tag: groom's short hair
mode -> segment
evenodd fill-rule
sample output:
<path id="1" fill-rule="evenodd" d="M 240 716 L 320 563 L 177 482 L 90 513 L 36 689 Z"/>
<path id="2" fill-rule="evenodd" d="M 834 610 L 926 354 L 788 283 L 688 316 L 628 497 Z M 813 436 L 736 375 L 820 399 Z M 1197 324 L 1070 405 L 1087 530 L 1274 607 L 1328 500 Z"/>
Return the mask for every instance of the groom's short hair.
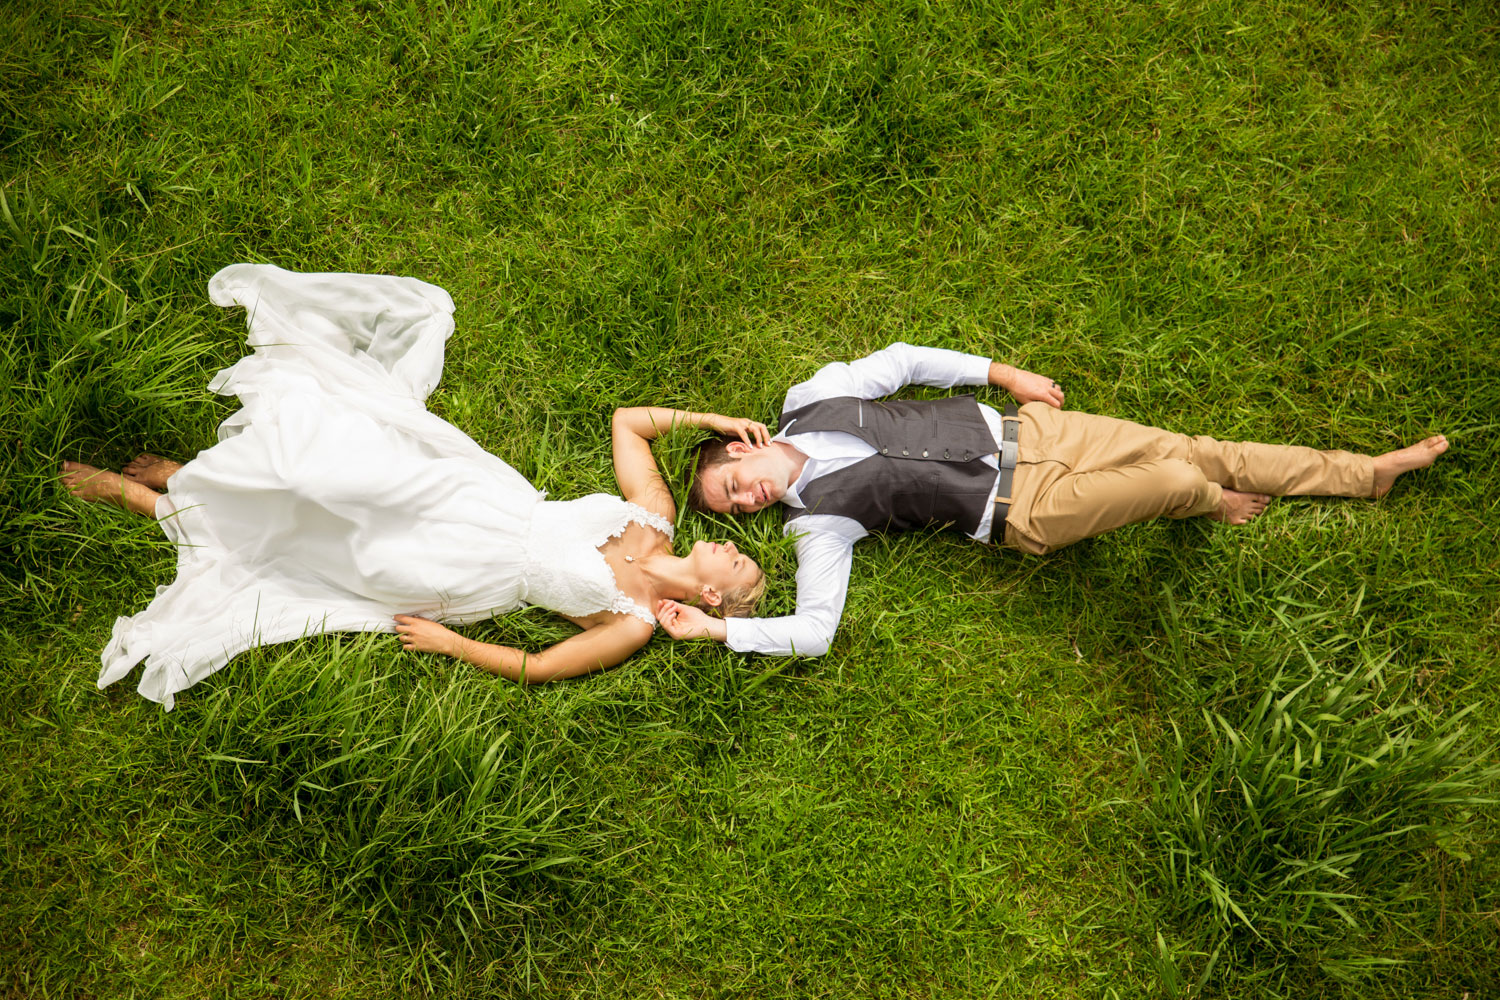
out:
<path id="1" fill-rule="evenodd" d="M 706 439 L 697 446 L 697 452 L 692 481 L 688 492 L 687 503 L 690 509 L 702 514 L 717 513 L 708 503 L 704 473 L 711 469 L 737 460 L 736 456 L 729 453 L 728 446 L 731 441 L 740 439 L 736 437 L 717 435 Z"/>

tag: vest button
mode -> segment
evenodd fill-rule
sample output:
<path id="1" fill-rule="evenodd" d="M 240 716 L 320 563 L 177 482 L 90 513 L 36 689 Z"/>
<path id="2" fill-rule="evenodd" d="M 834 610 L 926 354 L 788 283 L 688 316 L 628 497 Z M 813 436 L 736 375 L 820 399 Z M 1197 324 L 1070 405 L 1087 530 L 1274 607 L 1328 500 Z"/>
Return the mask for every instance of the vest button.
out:
<path id="1" fill-rule="evenodd" d="M 966 450 L 963 455 L 963 458 L 966 462 L 970 457 L 970 453 Z"/>
<path id="2" fill-rule="evenodd" d="M 887 447 L 881 449 L 881 453 L 884 454 L 889 454 L 889 448 Z"/>
<path id="3" fill-rule="evenodd" d="M 905 456 L 909 456 L 909 450 L 905 449 L 902 450 L 902 455 Z"/>
<path id="4" fill-rule="evenodd" d="M 944 459 L 948 459 L 950 456 L 949 450 L 945 449 L 944 452 Z"/>
<path id="5" fill-rule="evenodd" d="M 923 450 L 921 456 L 923 458 L 927 458 L 928 456 L 928 452 L 927 450 Z"/>

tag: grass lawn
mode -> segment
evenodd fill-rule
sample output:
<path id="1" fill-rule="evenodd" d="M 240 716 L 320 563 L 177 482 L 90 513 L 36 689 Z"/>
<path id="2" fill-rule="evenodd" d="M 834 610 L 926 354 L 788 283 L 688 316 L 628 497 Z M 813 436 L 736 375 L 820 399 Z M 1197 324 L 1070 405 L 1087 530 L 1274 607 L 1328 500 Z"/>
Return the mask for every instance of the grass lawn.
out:
<path id="1" fill-rule="evenodd" d="M 1470 997 L 1500 997 L 1500 605 L 1500 338 L 1500 18 L 1494 3 L 1177 2 L 547 3 L 64 0 L 4 4 L 0 92 L 0 994 L 22 997 Z M 139 611 L 173 574 L 174 552 L 154 523 L 64 497 L 54 475 L 67 457 L 116 468 L 140 450 L 191 457 L 231 409 L 205 385 L 243 352 L 243 318 L 206 302 L 207 277 L 240 259 L 304 270 L 412 274 L 452 292 L 458 325 L 432 408 L 559 498 L 613 488 L 606 435 L 614 406 L 656 403 L 773 419 L 789 384 L 898 339 L 990 355 L 1063 381 L 1071 407 L 1191 432 L 1379 452 L 1442 430 L 1453 450 L 1381 502 L 1290 499 L 1240 530 L 1195 521 L 1140 524 L 1040 560 L 934 533 L 864 541 L 835 647 L 819 659 L 764 659 L 660 636 L 624 667 L 581 681 L 527 690 L 371 635 L 314 638 L 244 654 L 165 713 L 122 683 L 102 693 L 93 684 L 114 617 Z M 737 525 L 683 515 L 680 538 L 733 537 L 772 573 L 768 613 L 791 611 L 793 558 L 774 511 Z M 534 609 L 468 630 L 511 645 L 555 642 L 569 627 Z M 661 451 L 679 475 L 693 440 L 678 434 Z"/>

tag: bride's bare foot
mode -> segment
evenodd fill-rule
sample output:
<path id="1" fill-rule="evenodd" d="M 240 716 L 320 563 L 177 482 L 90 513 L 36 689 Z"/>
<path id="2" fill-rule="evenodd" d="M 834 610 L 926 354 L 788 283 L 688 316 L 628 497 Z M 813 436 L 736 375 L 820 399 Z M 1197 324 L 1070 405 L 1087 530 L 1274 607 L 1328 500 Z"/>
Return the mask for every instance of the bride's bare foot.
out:
<path id="1" fill-rule="evenodd" d="M 1268 494 L 1242 492 L 1223 487 L 1221 502 L 1218 510 L 1207 515 L 1211 519 L 1232 525 L 1243 525 L 1256 517 L 1264 511 L 1272 498 Z"/>
<path id="2" fill-rule="evenodd" d="M 110 503 L 149 517 L 154 516 L 156 502 L 160 494 L 140 483 L 127 479 L 119 474 L 81 463 L 64 461 L 62 469 L 62 483 L 73 495 L 86 500 Z"/>
<path id="3" fill-rule="evenodd" d="M 149 453 L 142 453 L 123 467 L 122 474 L 125 478 L 159 491 L 166 488 L 168 480 L 181 468 L 183 464 Z"/>
<path id="4" fill-rule="evenodd" d="M 1449 445 L 1445 435 L 1435 435 L 1416 444 L 1378 456 L 1374 459 L 1375 471 L 1373 497 L 1382 497 L 1390 491 L 1396 478 L 1402 473 L 1430 466 L 1448 449 Z"/>

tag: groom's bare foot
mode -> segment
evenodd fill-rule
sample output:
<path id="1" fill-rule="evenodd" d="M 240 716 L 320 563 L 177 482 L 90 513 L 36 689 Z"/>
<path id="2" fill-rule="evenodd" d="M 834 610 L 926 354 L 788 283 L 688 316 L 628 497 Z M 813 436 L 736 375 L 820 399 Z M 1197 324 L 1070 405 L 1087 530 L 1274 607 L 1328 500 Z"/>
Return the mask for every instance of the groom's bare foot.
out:
<path id="1" fill-rule="evenodd" d="M 1373 496 L 1379 498 L 1389 492 L 1398 476 L 1402 473 L 1430 466 L 1448 449 L 1449 445 L 1445 435 L 1435 435 L 1416 444 L 1378 456 L 1374 459 L 1375 471 Z"/>
<path id="2" fill-rule="evenodd" d="M 1268 494 L 1242 492 L 1223 488 L 1221 502 L 1218 510 L 1207 515 L 1211 519 L 1232 525 L 1243 525 L 1256 517 L 1264 511 L 1272 498 Z"/>
<path id="3" fill-rule="evenodd" d="M 62 483 L 73 495 L 86 500 L 110 503 L 149 517 L 154 516 L 156 502 L 160 494 L 140 483 L 127 479 L 119 474 L 80 463 L 64 461 L 63 466 Z"/>
<path id="4" fill-rule="evenodd" d="M 182 466 L 182 464 L 150 453 L 142 453 L 126 465 L 121 472 L 124 477 L 158 491 L 165 489 L 168 481 Z"/>

